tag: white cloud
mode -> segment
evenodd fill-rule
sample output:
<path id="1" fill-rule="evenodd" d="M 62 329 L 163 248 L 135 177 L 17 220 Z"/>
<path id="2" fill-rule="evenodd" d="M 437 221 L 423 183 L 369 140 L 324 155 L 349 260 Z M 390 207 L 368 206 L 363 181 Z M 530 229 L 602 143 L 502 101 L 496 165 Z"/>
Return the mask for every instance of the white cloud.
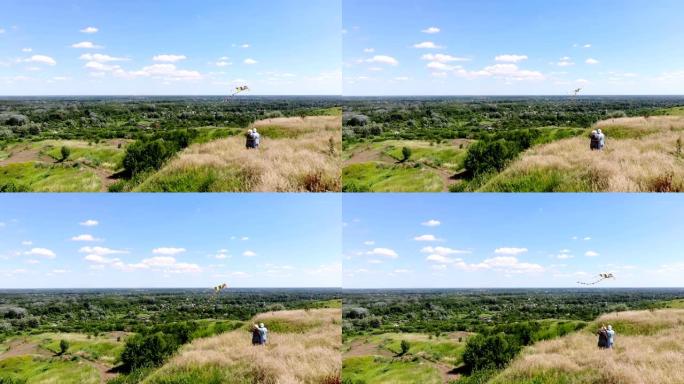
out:
<path id="1" fill-rule="evenodd" d="M 152 250 L 153 255 L 154 254 L 165 255 L 175 255 L 186 252 L 186 248 L 166 247 L 160 247 Z"/>
<path id="2" fill-rule="evenodd" d="M 100 63 L 119 61 L 127 61 L 131 59 L 122 57 L 115 57 L 104 54 L 97 54 L 85 53 L 80 56 L 79 59 L 87 61 L 92 61 Z"/>
<path id="3" fill-rule="evenodd" d="M 73 44 L 72 44 L 71 48 L 84 49 L 100 49 L 104 47 L 97 45 L 92 42 L 88 41 L 85 41 Z"/>
<path id="4" fill-rule="evenodd" d="M 511 255 L 516 256 L 523 253 L 525 253 L 529 250 L 526 248 L 506 247 L 501 247 L 503 248 L 498 248 L 494 250 L 495 254 Z"/>
<path id="5" fill-rule="evenodd" d="M 372 250 L 365 253 L 368 255 L 380 256 L 395 259 L 393 258 L 398 258 L 398 254 L 393 249 L 385 248 L 375 248 Z"/>
<path id="6" fill-rule="evenodd" d="M 460 66 L 454 66 L 450 65 L 440 62 L 429 62 L 426 66 L 431 69 L 443 71 L 452 71 L 461 68 Z"/>
<path id="7" fill-rule="evenodd" d="M 28 53 L 32 52 L 32 48 L 26 47 L 28 48 L 22 48 L 21 51 L 27 53 Z"/>
<path id="8" fill-rule="evenodd" d="M 375 241 L 369 240 L 365 241 L 362 243 L 365 245 L 371 246 L 369 245 L 374 245 L 375 243 Z"/>
<path id="9" fill-rule="evenodd" d="M 253 257 L 258 255 L 253 251 L 249 250 L 245 250 L 242 255 L 246 257 Z"/>
<path id="10" fill-rule="evenodd" d="M 63 274 L 69 272 L 68 270 L 64 269 L 56 269 L 52 270 L 52 273 L 55 274 Z"/>
<path id="11" fill-rule="evenodd" d="M 399 63 L 396 59 L 390 56 L 384 55 L 376 55 L 371 58 L 364 61 L 371 63 L 387 64 L 388 65 L 397 66 Z"/>
<path id="12" fill-rule="evenodd" d="M 583 240 L 588 241 L 592 239 L 591 237 L 587 236 L 583 238 Z"/>
<path id="13" fill-rule="evenodd" d="M 231 273 L 231 276 L 238 278 L 246 278 L 250 276 L 248 273 L 240 271 L 236 271 Z"/>
<path id="14" fill-rule="evenodd" d="M 406 76 L 400 76 L 398 77 L 394 77 L 394 80 L 397 81 L 408 81 L 410 78 Z"/>
<path id="15" fill-rule="evenodd" d="M 154 268 L 160 269 L 166 273 L 201 272 L 201 267 L 196 264 L 192 263 L 178 262 L 174 257 L 168 256 L 158 256 L 145 259 L 139 263 L 133 264 L 125 264 L 121 262 L 114 263 L 114 266 L 120 269 L 127 270 Z"/>
<path id="16" fill-rule="evenodd" d="M 96 238 L 93 236 L 89 234 L 80 234 L 82 235 L 78 235 L 71 238 L 72 241 L 83 241 L 87 242 L 100 241 L 100 239 Z"/>
<path id="17" fill-rule="evenodd" d="M 439 246 L 434 247 L 430 246 L 426 246 L 419 251 L 422 253 L 426 253 L 435 254 L 443 256 L 455 254 L 467 254 L 472 253 L 467 250 L 455 249 Z"/>
<path id="18" fill-rule="evenodd" d="M 202 76 L 199 72 L 192 70 L 185 70 L 179 69 L 173 64 L 153 64 L 145 67 L 140 70 L 127 73 L 122 73 L 123 75 L 134 76 L 142 76 L 159 77 L 168 80 L 194 80 L 202 78 Z"/>
<path id="19" fill-rule="evenodd" d="M 84 257 L 84 260 L 94 263 L 99 264 L 110 264 L 115 263 L 120 261 L 120 259 L 118 258 L 109 258 L 101 255 L 95 254 L 89 254 Z"/>
<path id="20" fill-rule="evenodd" d="M 421 30 L 421 32 L 429 34 L 435 34 L 440 32 L 440 28 L 436 27 L 431 27 Z"/>
<path id="21" fill-rule="evenodd" d="M 583 45 L 583 48 L 591 48 L 592 46 L 592 44 L 587 44 Z"/>
<path id="22" fill-rule="evenodd" d="M 240 240 L 245 241 L 249 240 L 249 237 L 245 236 L 242 236 L 240 239 Z"/>
<path id="23" fill-rule="evenodd" d="M 591 58 L 589 58 L 584 62 L 587 64 L 592 65 L 599 64 L 599 61 L 595 59 Z"/>
<path id="24" fill-rule="evenodd" d="M 220 60 L 216 62 L 215 61 L 215 65 L 219 67 L 222 67 L 232 65 L 232 62 L 225 60 Z"/>
<path id="25" fill-rule="evenodd" d="M 529 57 L 525 55 L 507 54 L 502 54 L 504 55 L 499 55 L 495 57 L 495 61 L 502 62 L 515 63 L 529 59 L 527 58 Z"/>
<path id="26" fill-rule="evenodd" d="M 33 244 L 32 241 L 22 241 L 21 244 L 25 246 L 29 246 Z"/>
<path id="27" fill-rule="evenodd" d="M 503 77 L 508 79 L 517 80 L 540 80 L 544 79 L 544 75 L 537 71 L 524 70 L 520 69 L 517 65 L 513 64 L 496 64 L 491 66 L 485 67 L 482 73 L 487 74 L 493 76 Z"/>
<path id="28" fill-rule="evenodd" d="M 92 226 L 96 226 L 100 223 L 97 220 L 89 219 L 83 222 L 79 223 L 82 226 L 86 226 L 90 227 Z"/>
<path id="29" fill-rule="evenodd" d="M 1 28 L 0 29 L 0 34 L 3 34 L 7 31 L 5 29 Z"/>
<path id="30" fill-rule="evenodd" d="M 444 47 L 438 45 L 433 42 L 429 41 L 423 41 L 425 42 L 418 43 L 413 45 L 414 48 L 423 49 L 440 49 Z"/>
<path id="31" fill-rule="evenodd" d="M 168 62 L 173 63 L 187 59 L 188 58 L 184 55 L 164 54 L 159 54 L 161 55 L 157 55 L 153 56 L 153 61 L 162 62 Z"/>
<path id="32" fill-rule="evenodd" d="M 397 274 L 401 274 L 412 273 L 412 270 L 406 269 L 397 269 L 393 270 L 393 273 Z"/>
<path id="33" fill-rule="evenodd" d="M 590 257 L 594 257 L 599 256 L 599 253 L 590 250 L 585 253 L 585 256 Z"/>
<path id="34" fill-rule="evenodd" d="M 372 259 L 368 260 L 368 263 L 371 264 L 379 264 L 383 263 L 383 261 L 378 259 Z"/>
<path id="35" fill-rule="evenodd" d="M 435 54 L 430 53 L 428 54 L 424 54 L 421 56 L 421 60 L 443 63 L 463 61 L 468 61 L 471 59 L 460 57 L 454 56 L 447 54 L 443 54 L 439 53 Z"/>
<path id="36" fill-rule="evenodd" d="M 362 51 L 366 53 L 371 53 L 375 52 L 375 49 L 373 48 L 366 48 Z"/>
<path id="37" fill-rule="evenodd" d="M 520 262 L 516 257 L 510 256 L 498 256 L 500 257 L 489 258 L 478 264 L 470 265 L 457 265 L 457 267 L 468 269 L 494 269 L 502 271 L 506 273 L 520 273 L 541 272 L 545 269 L 539 264 Z"/>
<path id="38" fill-rule="evenodd" d="M 562 67 L 566 67 L 575 65 L 575 64 L 571 59 L 570 57 L 566 56 L 564 57 L 562 57 L 556 65 Z"/>
<path id="39" fill-rule="evenodd" d="M 26 263 L 31 264 L 39 264 L 40 262 L 39 260 L 33 259 L 30 259 L 26 260 Z"/>
<path id="40" fill-rule="evenodd" d="M 456 258 L 452 258 L 442 255 L 436 254 L 432 254 L 426 257 L 427 262 L 428 261 L 437 263 L 442 264 L 452 264 L 457 262 L 462 261 L 462 259 Z"/>
<path id="41" fill-rule="evenodd" d="M 102 256 L 116 254 L 123 254 L 128 253 L 128 251 L 122 250 L 118 250 L 104 247 L 96 246 L 86 246 L 79 249 L 79 253 L 84 253 L 98 255 Z"/>
<path id="42" fill-rule="evenodd" d="M 253 65 L 258 63 L 259 62 L 251 58 L 247 58 L 242 62 L 245 64 L 249 65 Z"/>
<path id="43" fill-rule="evenodd" d="M 25 62 L 29 62 L 45 64 L 52 66 L 56 65 L 57 62 L 51 57 L 44 55 L 34 55 L 29 58 L 24 59 L 23 61 Z"/>
<path id="44" fill-rule="evenodd" d="M 231 257 L 229 256 L 225 250 L 221 250 L 225 252 L 220 252 L 213 257 L 220 260 L 226 259 Z"/>
<path id="45" fill-rule="evenodd" d="M 574 257 L 573 255 L 566 253 L 561 253 L 557 255 L 556 258 L 562 260 L 570 259 Z"/>
<path id="46" fill-rule="evenodd" d="M 438 240 L 434 235 L 426 234 L 424 235 L 422 235 L 414 237 L 414 240 L 417 241 L 438 241 Z"/>
<path id="47" fill-rule="evenodd" d="M 242 48 L 249 48 L 250 46 L 250 44 L 245 43 L 239 46 Z"/>
<path id="48" fill-rule="evenodd" d="M 168 266 L 172 265 L 176 263 L 176 259 L 174 257 L 170 256 L 155 256 L 142 261 L 143 264 L 153 267 Z"/>
<path id="49" fill-rule="evenodd" d="M 33 248 L 29 251 L 23 253 L 26 255 L 29 255 L 42 257 L 50 259 L 56 258 L 56 254 L 51 250 L 46 248 Z"/>
<path id="50" fill-rule="evenodd" d="M 100 30 L 99 29 L 95 27 L 90 26 L 80 30 L 81 33 L 92 34 L 96 33 Z"/>

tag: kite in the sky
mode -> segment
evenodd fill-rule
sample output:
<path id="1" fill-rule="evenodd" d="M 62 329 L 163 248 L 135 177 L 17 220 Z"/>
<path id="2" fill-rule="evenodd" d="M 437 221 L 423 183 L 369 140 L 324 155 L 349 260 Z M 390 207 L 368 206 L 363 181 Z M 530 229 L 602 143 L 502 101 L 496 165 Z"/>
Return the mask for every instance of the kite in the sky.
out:
<path id="1" fill-rule="evenodd" d="M 594 285 L 599 283 L 607 279 L 615 279 L 615 277 L 613 273 L 609 272 L 604 272 L 606 273 L 602 273 L 598 274 L 598 279 L 594 281 L 590 282 L 582 282 L 578 281 L 577 284 L 586 285 Z"/>
<path id="2" fill-rule="evenodd" d="M 249 91 L 249 87 L 246 85 L 243 85 L 235 87 L 234 91 L 231 95 L 231 96 L 235 96 L 237 94 L 245 91 Z"/>
<path id="3" fill-rule="evenodd" d="M 216 295 L 220 294 L 220 292 L 224 289 L 228 287 L 229 286 L 225 283 L 223 283 L 219 285 L 213 287 L 214 293 Z"/>
<path id="4" fill-rule="evenodd" d="M 574 96 L 577 97 L 580 92 L 582 89 L 583 88 L 578 88 L 574 90 Z"/>

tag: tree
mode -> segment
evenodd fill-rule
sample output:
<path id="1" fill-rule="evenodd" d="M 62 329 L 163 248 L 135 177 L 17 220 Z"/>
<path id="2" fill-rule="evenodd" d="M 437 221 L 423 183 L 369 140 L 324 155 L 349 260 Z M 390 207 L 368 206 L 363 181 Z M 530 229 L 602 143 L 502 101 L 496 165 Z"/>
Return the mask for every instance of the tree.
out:
<path id="1" fill-rule="evenodd" d="M 67 352 L 67 351 L 69 348 L 69 342 L 66 340 L 62 339 L 59 344 L 60 350 L 60 355 L 62 355 Z"/>
<path id="2" fill-rule="evenodd" d="M 400 344 L 401 351 L 401 355 L 403 355 L 407 353 L 409 351 L 410 347 L 410 343 L 406 340 L 402 340 Z"/>
<path id="3" fill-rule="evenodd" d="M 408 147 L 403 147 L 402 150 L 402 160 L 403 162 L 408 161 L 412 153 L 411 149 Z"/>
<path id="4" fill-rule="evenodd" d="M 463 355 L 463 361 L 467 369 L 474 371 L 490 369 L 502 369 L 513 359 L 520 349 L 520 347 L 513 336 L 508 336 L 503 333 L 497 333 L 499 334 L 486 336 L 479 334 L 468 339 Z"/>
<path id="5" fill-rule="evenodd" d="M 61 149 L 61 161 L 63 161 L 67 160 L 70 155 L 71 151 L 69 147 L 65 146 L 62 146 Z"/>

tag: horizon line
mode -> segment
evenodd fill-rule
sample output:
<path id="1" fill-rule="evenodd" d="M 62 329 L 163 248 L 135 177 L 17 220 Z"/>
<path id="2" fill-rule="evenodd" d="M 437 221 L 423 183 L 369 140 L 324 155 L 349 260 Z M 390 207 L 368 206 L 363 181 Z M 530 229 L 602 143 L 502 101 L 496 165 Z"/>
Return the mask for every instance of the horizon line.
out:
<path id="1" fill-rule="evenodd" d="M 610 96 L 651 97 L 655 96 L 684 97 L 684 94 L 603 94 L 599 93 L 595 94 L 585 94 L 576 96 L 568 94 L 356 94 L 352 95 L 338 94 L 262 94 L 231 96 L 226 93 L 208 93 L 206 94 L 48 94 L 4 95 L 0 94 L 0 98 L 11 97 L 204 97 L 208 96 L 217 97 L 243 98 L 258 97 L 541 97 L 567 97 L 576 98 L 601 96 L 605 97 Z"/>

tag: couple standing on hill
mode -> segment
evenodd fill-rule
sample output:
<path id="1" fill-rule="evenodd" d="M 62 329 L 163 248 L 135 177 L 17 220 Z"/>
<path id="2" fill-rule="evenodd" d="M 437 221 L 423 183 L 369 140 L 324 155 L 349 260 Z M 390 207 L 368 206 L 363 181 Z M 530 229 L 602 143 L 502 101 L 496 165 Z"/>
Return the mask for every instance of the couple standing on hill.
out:
<path id="1" fill-rule="evenodd" d="M 260 142 L 260 134 L 258 133 L 256 128 L 251 128 L 253 129 L 249 129 L 245 135 L 246 139 L 246 148 L 249 149 L 258 149 Z"/>
<path id="2" fill-rule="evenodd" d="M 252 345 L 265 345 L 267 341 L 268 337 L 268 330 L 263 323 L 258 324 L 260 325 L 254 324 L 252 330 Z"/>
<path id="3" fill-rule="evenodd" d="M 611 325 L 606 326 L 602 324 L 602 326 L 597 333 L 598 337 L 598 347 L 601 349 L 612 349 L 614 344 L 615 331 L 613 330 Z"/>
<path id="4" fill-rule="evenodd" d="M 590 149 L 593 150 L 601 150 L 604 148 L 605 144 L 605 134 L 600 130 L 602 129 L 596 129 L 591 132 L 590 137 Z"/>

